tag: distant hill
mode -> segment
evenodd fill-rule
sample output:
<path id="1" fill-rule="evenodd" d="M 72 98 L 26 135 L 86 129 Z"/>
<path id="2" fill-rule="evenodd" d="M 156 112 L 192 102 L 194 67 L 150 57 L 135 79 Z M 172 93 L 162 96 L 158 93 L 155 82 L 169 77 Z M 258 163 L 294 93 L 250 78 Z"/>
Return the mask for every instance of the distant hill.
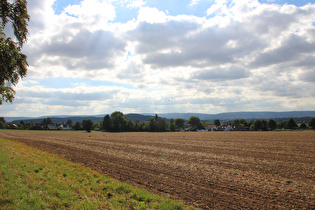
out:
<path id="1" fill-rule="evenodd" d="M 160 117 L 166 118 L 168 120 L 172 118 L 174 119 L 181 118 L 188 120 L 191 116 L 195 116 L 199 117 L 203 121 L 214 121 L 216 118 L 222 121 L 238 119 L 244 119 L 248 121 L 259 119 L 264 119 L 266 120 L 273 119 L 277 121 L 282 121 L 287 120 L 290 118 L 297 119 L 301 119 L 298 121 L 308 121 L 315 116 L 315 111 L 292 111 L 290 112 L 232 112 L 215 114 L 193 113 L 174 113 L 158 114 L 159 118 Z M 106 114 L 100 115 L 86 116 L 88 115 L 80 116 L 61 115 L 55 116 L 42 116 L 37 118 L 19 117 L 4 117 L 6 121 L 10 122 L 15 121 L 19 122 L 22 121 L 27 122 L 32 120 L 36 122 L 36 123 L 40 123 L 44 117 L 45 118 L 50 117 L 54 123 L 65 123 L 70 118 L 74 123 L 77 121 L 81 122 L 86 119 L 90 119 L 94 122 L 100 122 Z M 155 117 L 155 113 L 150 113 L 140 114 L 133 113 L 129 114 L 125 114 L 126 117 L 133 121 L 139 120 L 141 122 L 148 122 L 150 117 Z"/>
<path id="2" fill-rule="evenodd" d="M 315 111 L 292 111 L 290 112 L 232 112 L 215 114 L 193 113 L 175 113 L 161 114 L 157 114 L 161 117 L 177 119 L 175 118 L 182 118 L 186 120 L 188 120 L 191 116 L 195 116 L 200 118 L 202 120 L 213 120 L 217 119 L 222 120 L 245 119 L 245 120 L 252 119 L 273 119 L 292 118 L 311 117 L 315 117 Z"/>
<path id="3" fill-rule="evenodd" d="M 26 123 L 30 121 L 34 121 L 36 123 L 41 123 L 41 121 L 45 118 L 46 118 L 50 117 L 54 123 L 59 123 L 57 124 L 66 123 L 68 119 L 71 119 L 73 122 L 74 123 L 78 121 L 81 122 L 84 120 L 89 119 L 93 121 L 94 123 L 97 122 L 99 123 L 103 119 L 106 114 L 102 115 L 100 115 L 90 116 L 86 115 L 80 116 L 62 115 L 54 116 L 42 116 L 37 118 L 31 117 L 4 117 L 7 122 L 11 122 L 15 121 L 18 122 L 23 121 Z M 141 122 L 148 122 L 149 117 L 154 117 L 140 114 L 126 114 L 125 117 L 126 117 L 133 121 L 139 120 Z"/>

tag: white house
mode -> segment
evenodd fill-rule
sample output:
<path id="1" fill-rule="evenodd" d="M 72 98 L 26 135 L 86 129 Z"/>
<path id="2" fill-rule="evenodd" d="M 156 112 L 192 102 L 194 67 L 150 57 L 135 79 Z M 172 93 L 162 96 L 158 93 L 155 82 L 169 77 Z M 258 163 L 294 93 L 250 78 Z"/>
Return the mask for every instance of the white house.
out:
<path id="1" fill-rule="evenodd" d="M 223 130 L 226 131 L 233 131 L 233 127 L 232 129 L 231 125 L 229 125 Z"/>

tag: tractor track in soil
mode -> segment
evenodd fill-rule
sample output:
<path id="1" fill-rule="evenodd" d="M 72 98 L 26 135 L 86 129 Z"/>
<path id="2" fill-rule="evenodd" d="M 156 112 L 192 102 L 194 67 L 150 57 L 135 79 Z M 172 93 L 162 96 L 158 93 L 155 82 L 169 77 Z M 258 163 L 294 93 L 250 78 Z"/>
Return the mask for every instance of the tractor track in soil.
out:
<path id="1" fill-rule="evenodd" d="M 27 145 L 55 154 L 73 162 L 79 163 L 119 180 L 147 189 L 152 192 L 166 194 L 184 201 L 189 204 L 206 209 L 218 208 L 223 209 L 258 208 L 269 209 L 273 208 L 278 209 L 315 209 L 315 132 L 310 131 L 298 132 L 217 132 L 165 133 L 97 133 L 44 131 L 32 132 L 26 132 L 0 131 L 0 137 L 21 142 Z"/>

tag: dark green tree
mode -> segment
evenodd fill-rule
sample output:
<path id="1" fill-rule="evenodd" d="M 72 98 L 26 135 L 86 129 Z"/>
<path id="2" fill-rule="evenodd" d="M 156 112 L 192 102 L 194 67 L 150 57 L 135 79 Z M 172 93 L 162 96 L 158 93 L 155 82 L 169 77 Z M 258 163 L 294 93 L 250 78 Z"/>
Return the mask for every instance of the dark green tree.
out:
<path id="1" fill-rule="evenodd" d="M 205 129 L 205 124 L 202 122 L 201 121 L 197 127 L 197 129 Z"/>
<path id="2" fill-rule="evenodd" d="M 73 127 L 74 130 L 81 130 L 82 129 L 82 125 L 81 122 L 77 121 L 77 123 L 76 121 Z"/>
<path id="3" fill-rule="evenodd" d="M 53 122 L 51 118 L 44 118 L 41 122 L 41 123 L 44 127 L 45 131 L 46 130 L 48 129 L 48 125 L 51 124 L 53 124 Z"/>
<path id="4" fill-rule="evenodd" d="M 3 122 L 5 125 L 6 122 L 4 118 L 5 117 L 0 117 L 0 122 Z"/>
<path id="5" fill-rule="evenodd" d="M 21 122 L 17 124 L 18 128 L 18 129 L 23 130 L 25 125 L 21 123 L 25 123 L 23 121 L 19 121 Z"/>
<path id="6" fill-rule="evenodd" d="M 262 120 L 263 126 L 262 130 L 265 131 L 267 130 L 267 121 L 266 120 Z"/>
<path id="7" fill-rule="evenodd" d="M 267 127 L 271 130 L 275 130 L 277 128 L 277 124 L 275 120 L 271 119 L 270 119 L 267 124 Z"/>
<path id="8" fill-rule="evenodd" d="M 315 129 L 315 118 L 313 118 L 308 122 L 308 126 L 310 126 L 314 131 Z"/>
<path id="9" fill-rule="evenodd" d="M 284 129 L 286 127 L 287 121 L 281 121 L 283 122 L 278 122 L 277 124 L 277 128 L 280 129 Z"/>
<path id="10" fill-rule="evenodd" d="M 301 130 L 305 130 L 307 127 L 305 123 L 303 123 L 305 122 L 301 123 L 299 127 Z"/>
<path id="11" fill-rule="evenodd" d="M 72 119 L 68 119 L 66 123 L 67 126 L 72 126 L 73 122 Z"/>
<path id="12" fill-rule="evenodd" d="M 0 106 L 3 101 L 12 103 L 14 98 L 15 92 L 12 86 L 14 86 L 18 83 L 19 79 L 25 77 L 27 72 L 28 63 L 27 62 L 27 57 L 25 54 L 21 53 L 23 44 L 26 42 L 27 38 L 28 30 L 27 28 L 29 20 L 29 16 L 27 13 L 27 0 L 15 0 L 11 1 L 7 0 L 1 0 L 0 3 L 0 70 Z M 16 41 L 14 41 L 4 33 L 4 29 L 9 22 L 12 26 Z"/>
<path id="13" fill-rule="evenodd" d="M 177 118 L 175 121 L 175 123 L 176 129 L 180 129 L 180 128 L 184 129 L 185 124 L 185 120 L 182 118 Z"/>
<path id="14" fill-rule="evenodd" d="M 158 131 L 162 132 L 165 132 L 169 126 L 167 120 L 166 122 L 166 118 L 161 118 L 159 119 L 160 125 L 160 130 Z"/>
<path id="15" fill-rule="evenodd" d="M 195 116 L 191 116 L 188 121 L 188 125 L 189 124 L 194 128 L 192 129 L 196 129 L 200 127 L 200 122 L 201 124 L 200 118 Z"/>
<path id="16" fill-rule="evenodd" d="M 100 123 L 99 122 L 95 122 L 93 125 L 93 130 L 98 131 L 100 130 Z"/>
<path id="17" fill-rule="evenodd" d="M 217 120 L 214 120 L 214 125 L 216 126 L 220 126 L 221 124 L 219 119 L 215 119 Z"/>
<path id="18" fill-rule="evenodd" d="M 87 120 L 83 120 L 82 125 L 84 130 L 88 132 L 92 132 L 90 131 L 94 129 L 94 124 L 92 120 L 88 119 Z"/>
<path id="19" fill-rule="evenodd" d="M 175 120 L 172 118 L 171 118 L 169 123 L 169 127 L 170 131 L 175 131 Z"/>
<path id="20" fill-rule="evenodd" d="M 152 117 L 149 118 L 148 128 L 150 132 L 155 132 L 156 131 L 156 127 L 154 118 Z"/>
<path id="21" fill-rule="evenodd" d="M 286 126 L 285 128 L 288 129 L 294 129 L 298 127 L 298 126 L 295 121 L 291 118 L 287 121 Z"/>
<path id="22" fill-rule="evenodd" d="M 240 124 L 240 120 L 239 119 L 235 119 L 232 124 L 233 126 L 236 125 Z"/>
<path id="23" fill-rule="evenodd" d="M 139 132 L 139 131 L 143 131 L 143 124 L 138 120 L 137 119 L 134 123 L 134 131 Z"/>
<path id="24" fill-rule="evenodd" d="M 127 121 L 122 112 L 116 111 L 111 114 L 112 131 L 117 132 L 119 132 L 126 131 L 127 125 Z"/>
<path id="25" fill-rule="evenodd" d="M 108 132 L 111 131 L 111 119 L 109 115 L 108 114 L 104 116 L 102 127 L 103 127 L 103 130 Z"/>
<path id="26" fill-rule="evenodd" d="M 252 129 L 256 131 L 261 130 L 263 130 L 264 126 L 263 122 L 261 121 L 263 120 L 258 119 L 257 120 L 256 119 L 252 125 Z"/>
<path id="27" fill-rule="evenodd" d="M 5 124 L 6 122 L 4 118 L 2 117 L 0 117 L 0 129 L 4 129 L 5 128 Z"/>
<path id="28" fill-rule="evenodd" d="M 127 118 L 127 124 L 126 131 L 130 131 L 128 132 L 133 131 L 134 131 L 134 123 L 132 122 L 133 121 Z"/>

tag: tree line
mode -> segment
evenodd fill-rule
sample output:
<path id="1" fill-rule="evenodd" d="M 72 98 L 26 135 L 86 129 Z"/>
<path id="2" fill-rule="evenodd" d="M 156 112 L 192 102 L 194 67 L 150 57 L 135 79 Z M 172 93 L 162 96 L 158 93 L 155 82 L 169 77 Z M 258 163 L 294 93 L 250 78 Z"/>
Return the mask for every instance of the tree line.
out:
<path id="1" fill-rule="evenodd" d="M 227 126 L 231 126 L 232 130 L 253 131 L 265 131 L 282 130 L 286 129 L 295 130 L 315 129 L 315 118 L 313 118 L 308 122 L 304 122 L 296 123 L 292 118 L 287 121 L 281 121 L 277 122 L 271 118 L 269 121 L 258 119 L 249 123 L 244 119 L 236 119 L 232 121 L 227 121 L 222 124 L 219 119 L 214 120 L 213 123 L 205 123 L 201 121 L 199 117 L 191 116 L 187 122 L 182 118 L 172 119 L 168 120 L 165 118 L 159 117 L 156 113 L 155 117 L 149 117 L 147 122 L 141 122 L 138 120 L 133 121 L 128 118 L 120 111 L 114 111 L 111 115 L 107 114 L 100 123 L 96 122 L 96 123 L 89 119 L 73 123 L 71 119 L 68 119 L 67 122 L 60 124 L 54 124 L 51 118 L 42 119 L 41 123 L 36 123 L 33 121 L 29 121 L 26 123 L 23 121 L 7 124 L 3 117 L 0 118 L 0 129 L 6 128 L 11 129 L 44 130 L 53 129 L 62 130 L 66 129 L 79 130 L 84 130 L 89 132 L 93 130 L 109 132 L 160 132 L 185 130 L 190 131 L 203 130 L 207 129 L 209 125 L 216 128 L 215 130 L 223 130 Z"/>

